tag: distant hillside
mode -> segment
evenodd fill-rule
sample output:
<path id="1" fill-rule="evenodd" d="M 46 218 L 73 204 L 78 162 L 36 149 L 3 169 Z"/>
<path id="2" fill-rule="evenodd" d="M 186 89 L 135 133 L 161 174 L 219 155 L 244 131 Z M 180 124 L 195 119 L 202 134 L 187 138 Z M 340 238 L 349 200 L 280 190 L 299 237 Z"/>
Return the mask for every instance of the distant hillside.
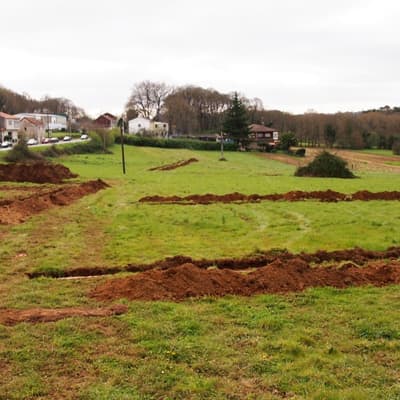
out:
<path id="1" fill-rule="evenodd" d="M 71 118 L 76 119 L 84 117 L 86 115 L 84 110 L 76 106 L 71 100 L 64 98 L 52 98 L 47 96 L 40 100 L 34 99 L 27 94 L 20 94 L 15 92 L 0 85 L 0 111 L 10 114 L 15 114 L 25 112 L 40 112 L 64 114 L 71 116 Z"/>

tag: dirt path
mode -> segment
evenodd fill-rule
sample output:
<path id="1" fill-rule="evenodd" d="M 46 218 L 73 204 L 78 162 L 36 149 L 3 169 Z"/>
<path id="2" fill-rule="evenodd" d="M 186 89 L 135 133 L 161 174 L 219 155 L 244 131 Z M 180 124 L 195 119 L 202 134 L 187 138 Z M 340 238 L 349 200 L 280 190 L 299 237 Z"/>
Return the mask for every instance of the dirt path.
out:
<path id="1" fill-rule="evenodd" d="M 373 171 L 400 172 L 400 166 L 387 164 L 391 162 L 400 162 L 400 156 L 389 156 L 377 155 L 349 150 L 333 149 L 325 149 L 343 158 L 348 162 L 349 166 L 352 170 L 367 171 Z M 324 150 L 323 148 L 306 148 L 306 157 L 303 158 L 291 156 L 283 154 L 267 153 L 260 153 L 259 156 L 296 166 L 302 166 L 307 164 L 314 159 L 317 154 Z"/>

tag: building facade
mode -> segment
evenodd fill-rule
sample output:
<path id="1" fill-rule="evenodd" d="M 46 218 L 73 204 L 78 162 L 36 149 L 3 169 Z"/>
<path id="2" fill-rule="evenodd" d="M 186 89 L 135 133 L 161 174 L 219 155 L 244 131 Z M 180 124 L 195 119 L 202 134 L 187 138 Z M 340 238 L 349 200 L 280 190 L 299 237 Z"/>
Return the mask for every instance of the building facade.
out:
<path id="1" fill-rule="evenodd" d="M 1 144 L 5 141 L 12 143 L 16 143 L 18 140 L 18 133 L 20 129 L 20 121 L 17 117 L 1 112 L 0 113 L 0 134 Z"/>
<path id="2" fill-rule="evenodd" d="M 129 134 L 148 134 L 157 136 L 161 136 L 163 137 L 168 136 L 169 127 L 168 123 L 156 121 L 152 121 L 148 119 L 142 117 L 138 117 L 133 119 L 128 122 L 128 130 Z"/>
<path id="3" fill-rule="evenodd" d="M 25 117 L 38 120 L 42 122 L 44 127 L 45 131 L 67 131 L 68 123 L 67 116 L 63 114 L 58 114 L 36 113 L 21 113 L 14 115 L 21 119 Z"/>

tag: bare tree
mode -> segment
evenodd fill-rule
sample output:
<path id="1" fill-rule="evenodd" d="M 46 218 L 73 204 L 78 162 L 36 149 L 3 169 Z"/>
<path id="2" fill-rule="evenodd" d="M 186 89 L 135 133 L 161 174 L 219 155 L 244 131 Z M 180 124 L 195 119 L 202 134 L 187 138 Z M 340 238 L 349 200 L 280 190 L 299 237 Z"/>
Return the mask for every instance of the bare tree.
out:
<path id="1" fill-rule="evenodd" d="M 172 91 L 171 87 L 162 82 L 143 81 L 134 85 L 130 98 L 126 105 L 126 110 L 136 110 L 139 116 L 150 119 L 153 118 L 159 119 L 166 98 Z"/>

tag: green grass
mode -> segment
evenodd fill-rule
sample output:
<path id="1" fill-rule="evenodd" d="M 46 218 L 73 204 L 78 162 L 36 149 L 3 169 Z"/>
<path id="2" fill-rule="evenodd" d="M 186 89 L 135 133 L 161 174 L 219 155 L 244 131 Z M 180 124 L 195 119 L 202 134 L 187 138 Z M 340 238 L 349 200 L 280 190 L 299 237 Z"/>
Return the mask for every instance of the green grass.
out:
<path id="1" fill-rule="evenodd" d="M 232 297 L 189 300 L 178 304 L 166 302 L 126 302 L 130 311 L 123 316 L 91 319 L 74 318 L 47 324 L 0 326 L 0 399 L 283 399 L 399 399 L 400 337 L 399 286 L 352 288 L 344 290 L 318 288 L 284 296 L 261 295 L 248 298 Z M 218 162 L 218 153 L 136 147 L 126 147 L 127 175 L 122 174 L 119 147 L 115 146 L 112 155 L 81 155 L 60 159 L 83 179 L 103 178 L 113 186 L 66 207 L 54 208 L 16 226 L 0 226 L 0 307 L 38 307 L 99 306 L 87 293 L 106 277 L 83 280 L 26 279 L 24 273 L 34 270 L 61 270 L 80 266 L 123 265 L 130 262 L 147 262 L 177 254 L 201 257 L 241 256 L 255 251 L 280 247 L 299 252 L 360 246 L 370 249 L 380 249 L 399 244 L 400 202 L 370 202 L 332 203 L 298 202 L 294 203 L 220 204 L 204 206 L 154 205 L 137 203 L 139 198 L 146 195 L 243 192 L 247 194 L 330 189 L 348 193 L 365 189 L 373 191 L 399 190 L 400 175 L 392 173 L 361 173 L 360 179 L 348 180 L 293 177 L 294 167 L 261 158 L 255 154 L 226 153 L 227 162 Z M 199 162 L 173 171 L 149 172 L 151 167 L 191 157 L 199 158 Z"/>

